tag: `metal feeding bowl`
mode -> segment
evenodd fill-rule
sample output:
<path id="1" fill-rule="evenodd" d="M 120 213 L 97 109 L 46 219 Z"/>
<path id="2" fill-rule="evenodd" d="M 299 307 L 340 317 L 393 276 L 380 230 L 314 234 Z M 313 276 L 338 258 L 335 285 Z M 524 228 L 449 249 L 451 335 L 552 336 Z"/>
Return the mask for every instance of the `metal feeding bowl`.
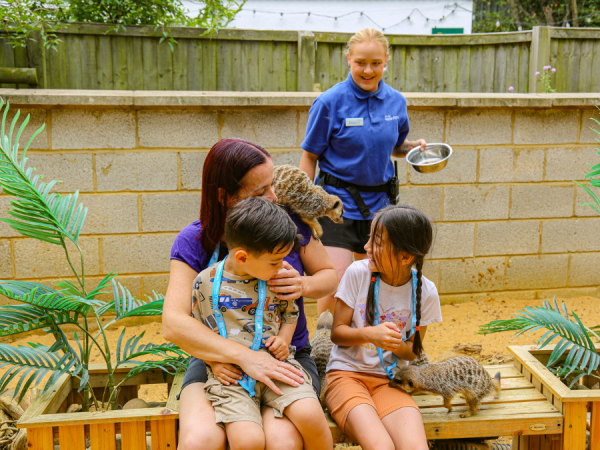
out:
<path id="1" fill-rule="evenodd" d="M 431 144 L 427 144 L 424 151 L 420 151 L 420 146 L 416 147 L 409 151 L 406 157 L 407 162 L 418 172 L 423 173 L 434 173 L 443 169 L 446 165 L 453 151 L 449 145 L 442 143 L 433 143 Z"/>

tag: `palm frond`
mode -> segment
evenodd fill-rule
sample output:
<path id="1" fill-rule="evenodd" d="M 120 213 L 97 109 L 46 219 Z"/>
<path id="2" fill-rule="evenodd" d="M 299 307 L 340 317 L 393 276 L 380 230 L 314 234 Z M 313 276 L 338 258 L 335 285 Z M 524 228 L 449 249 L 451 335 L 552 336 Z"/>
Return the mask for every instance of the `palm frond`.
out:
<path id="1" fill-rule="evenodd" d="M 50 192 L 52 188 L 58 181 L 43 182 L 41 175 L 34 175 L 34 168 L 28 168 L 26 164 L 28 159 L 25 155 L 33 139 L 43 130 L 43 126 L 33 134 L 19 158 L 19 140 L 23 131 L 29 120 L 29 116 L 24 120 L 17 134 L 14 145 L 12 141 L 12 133 L 19 116 L 20 110 L 15 116 L 11 124 L 9 136 L 4 134 L 7 113 L 9 106 L 7 103 L 2 119 L 0 142 L 0 187 L 4 193 L 15 197 L 10 203 L 11 207 L 8 212 L 13 218 L 6 218 L 0 219 L 22 235 L 57 245 L 64 245 L 64 240 L 68 239 L 78 246 L 78 240 L 88 209 L 77 203 L 79 195 L 78 191 L 63 197 L 59 194 Z M 4 105 L 4 101 L 0 98 L 0 110 Z"/>
<path id="2" fill-rule="evenodd" d="M 48 347 L 37 344 L 33 344 L 29 347 L 21 345 L 16 347 L 5 344 L 0 344 L 0 369 L 8 369 L 0 379 L 0 392 L 6 389 L 9 383 L 18 376 L 19 380 L 15 389 L 15 394 L 19 403 L 29 388 L 39 385 L 43 377 L 49 373 L 53 373 L 44 387 L 44 391 L 51 387 L 61 375 L 68 372 L 77 361 L 68 354 L 61 356 L 53 352 L 50 352 Z"/>
<path id="3" fill-rule="evenodd" d="M 150 343 L 137 345 L 146 332 L 143 332 L 139 335 L 134 335 L 127 340 L 123 348 L 122 343 L 126 329 L 124 328 L 118 339 L 116 355 L 117 359 L 117 367 L 126 362 L 140 364 L 142 363 L 134 360 L 134 358 L 138 358 L 142 356 L 155 356 L 166 359 L 174 357 L 178 357 L 189 358 L 189 355 L 174 344 L 156 344 Z"/>
<path id="4" fill-rule="evenodd" d="M 103 307 L 96 310 L 99 317 L 108 311 L 116 312 L 117 320 L 128 317 L 147 316 L 162 315 L 164 300 L 164 295 L 153 292 L 155 300 L 148 296 L 149 301 L 135 299 L 128 289 L 116 280 L 112 279 L 113 291 L 113 300 L 109 302 Z"/>
<path id="5" fill-rule="evenodd" d="M 12 305 L 0 306 L 0 337 L 5 336 L 14 335 L 35 330 L 48 328 L 54 325 L 77 324 L 80 316 L 79 312 L 67 311 L 50 311 L 30 305 L 25 304 L 23 305 Z M 51 314 L 52 318 L 46 317 Z"/>
<path id="6" fill-rule="evenodd" d="M 109 293 L 110 292 L 102 290 L 109 287 L 112 281 L 118 274 L 111 272 L 103 278 L 95 289 L 88 293 L 87 298 L 90 299 L 94 299 L 97 295 Z"/>
<path id="7" fill-rule="evenodd" d="M 158 369 L 162 370 L 165 376 L 168 374 L 174 375 L 185 372 L 189 364 L 189 358 L 179 357 L 171 357 L 158 361 L 148 361 L 144 362 L 130 370 L 123 381 L 125 381 L 143 372 Z"/>
<path id="8" fill-rule="evenodd" d="M 106 303 L 99 300 L 93 300 L 74 295 L 64 295 L 60 292 L 39 283 L 13 280 L 0 280 L 0 294 L 12 299 L 26 303 L 45 309 L 64 311 L 70 311 L 83 312 L 92 306 L 100 307 Z"/>
<path id="9" fill-rule="evenodd" d="M 542 307 L 526 307 L 524 311 L 520 311 L 516 314 L 514 319 L 496 321 L 480 326 L 479 334 L 486 334 L 504 331 L 517 331 L 516 336 L 526 332 L 530 332 L 542 329 L 547 330 L 537 343 L 538 347 L 543 348 L 554 341 L 559 340 L 550 356 L 547 366 L 552 367 L 559 363 L 563 355 L 567 353 L 566 358 L 561 367 L 557 372 L 563 379 L 578 370 L 588 375 L 598 368 L 600 362 L 600 358 L 590 336 L 599 337 L 592 330 L 583 325 L 577 316 L 573 313 L 574 320 L 570 319 L 564 301 L 561 310 L 554 299 L 553 304 L 545 300 Z"/>

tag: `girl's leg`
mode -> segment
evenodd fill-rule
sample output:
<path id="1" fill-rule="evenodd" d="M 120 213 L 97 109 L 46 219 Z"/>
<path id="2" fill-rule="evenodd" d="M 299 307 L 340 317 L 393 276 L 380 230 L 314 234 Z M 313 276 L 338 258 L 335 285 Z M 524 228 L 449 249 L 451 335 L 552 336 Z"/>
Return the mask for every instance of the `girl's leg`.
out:
<path id="1" fill-rule="evenodd" d="M 346 420 L 344 432 L 350 437 L 360 444 L 362 450 L 394 450 L 394 442 L 379 417 L 376 410 L 371 405 L 365 404 L 360 404 L 351 410 Z"/>
<path id="2" fill-rule="evenodd" d="M 258 423 L 250 421 L 241 421 L 237 422 L 226 423 L 225 426 L 230 450 L 265 450 L 265 434 L 262 427 Z"/>
<path id="3" fill-rule="evenodd" d="M 325 246 L 325 250 L 336 268 L 338 276 L 338 282 L 342 278 L 346 270 L 353 262 L 353 252 L 344 248 Z M 334 313 L 336 300 L 333 293 L 317 300 L 317 314 L 319 315 L 326 310 L 329 309 L 331 313 Z"/>
<path id="4" fill-rule="evenodd" d="M 277 418 L 274 415 L 273 408 L 269 407 L 263 407 L 261 412 L 263 421 L 263 425 L 266 442 L 266 450 L 303 450 L 303 441 L 300 433 L 287 417 Z"/>
<path id="5" fill-rule="evenodd" d="M 314 398 L 304 398 L 295 401 L 285 408 L 285 414 L 300 432 L 304 444 L 304 448 L 311 449 L 333 450 L 333 439 L 319 401 Z"/>
<path id="6" fill-rule="evenodd" d="M 211 403 L 207 398 L 204 389 L 204 383 L 192 383 L 185 387 L 185 389 L 181 392 L 179 410 L 179 450 L 225 450 L 226 446 L 226 435 L 224 430 L 215 423 L 215 414 Z"/>
<path id="7" fill-rule="evenodd" d="M 428 450 L 428 445 L 421 414 L 418 409 L 411 407 L 403 407 L 385 416 L 381 421 L 393 441 L 396 450 Z"/>

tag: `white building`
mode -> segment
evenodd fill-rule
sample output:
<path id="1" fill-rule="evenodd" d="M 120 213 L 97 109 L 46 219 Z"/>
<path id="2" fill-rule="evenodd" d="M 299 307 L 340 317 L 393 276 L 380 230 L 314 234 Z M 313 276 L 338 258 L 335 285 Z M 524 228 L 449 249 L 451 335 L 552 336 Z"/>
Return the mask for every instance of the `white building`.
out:
<path id="1" fill-rule="evenodd" d="M 247 0 L 243 8 L 227 28 L 270 30 L 300 30 L 330 32 L 355 32 L 367 27 L 378 29 L 388 34 L 425 34 L 454 32 L 471 33 L 473 0 L 297 0 Z M 198 3 L 183 0 L 184 6 L 193 14 L 198 11 Z"/>

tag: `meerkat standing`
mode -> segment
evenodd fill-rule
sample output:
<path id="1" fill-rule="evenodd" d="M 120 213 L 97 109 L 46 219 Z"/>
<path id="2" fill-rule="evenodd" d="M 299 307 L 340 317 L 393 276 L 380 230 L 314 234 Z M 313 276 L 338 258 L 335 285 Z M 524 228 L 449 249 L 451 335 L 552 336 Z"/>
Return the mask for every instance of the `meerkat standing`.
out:
<path id="1" fill-rule="evenodd" d="M 498 394 L 501 389 L 500 371 L 492 378 L 482 365 L 470 357 L 456 357 L 441 363 L 434 364 L 412 365 L 401 368 L 390 382 L 390 386 L 401 389 L 411 395 L 419 393 L 429 393 L 442 395 L 444 401 L 444 405 L 450 413 L 452 409 L 451 400 L 455 395 L 462 394 L 469 408 L 467 412 L 460 415 L 462 417 L 469 417 L 478 410 L 483 399 L 494 392 Z"/>

